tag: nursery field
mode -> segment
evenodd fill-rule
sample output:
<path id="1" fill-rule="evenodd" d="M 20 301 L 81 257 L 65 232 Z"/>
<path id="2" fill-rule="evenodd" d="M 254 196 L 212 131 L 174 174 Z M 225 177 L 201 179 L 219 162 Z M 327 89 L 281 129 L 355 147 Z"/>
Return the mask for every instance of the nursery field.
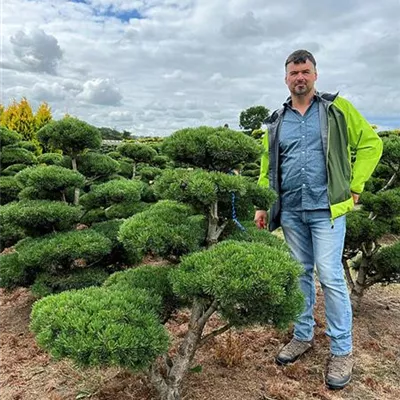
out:
<path id="1" fill-rule="evenodd" d="M 342 263 L 356 313 L 354 323 L 355 369 L 352 383 L 341 392 L 329 392 L 322 383 L 330 345 L 324 334 L 323 295 L 318 289 L 316 345 L 300 362 L 282 369 L 274 364 L 275 353 L 291 338 L 290 326 L 305 307 L 298 281 L 303 269 L 291 256 L 283 239 L 265 229 L 266 215 L 278 198 L 265 174 L 268 158 L 259 136 L 222 127 L 188 127 L 175 132 L 170 136 L 148 141 L 125 137 L 116 146 L 105 146 L 102 130 L 70 116 L 54 121 L 46 107 L 27 124 L 26 99 L 0 112 L 0 212 L 1 400 L 129 400 L 207 400 L 276 400 L 307 399 L 398 400 L 400 396 L 400 141 L 399 131 L 368 132 L 378 151 L 372 158 L 361 134 L 354 152 L 353 176 L 373 175 L 367 182 L 353 188 L 361 193 L 359 206 L 348 214 Z M 353 204 L 349 183 L 341 195 L 350 209 Z M 16 116 L 16 106 L 23 110 Z"/>
<path id="2" fill-rule="evenodd" d="M 182 398 L 188 400 L 218 399 L 223 400 L 279 400 L 306 399 L 335 400 L 398 400 L 400 395 L 400 285 L 374 286 L 366 293 L 359 315 L 354 319 L 355 369 L 352 383 L 344 390 L 336 392 L 328 391 L 323 385 L 323 374 L 326 359 L 329 353 L 328 340 L 324 334 L 323 298 L 321 291 L 318 292 L 317 309 L 316 347 L 303 358 L 290 367 L 281 368 L 274 364 L 273 357 L 283 342 L 289 338 L 289 332 L 279 332 L 273 329 L 257 328 L 233 332 L 230 336 L 226 333 L 218 337 L 197 352 L 193 364 L 199 371 L 190 373 L 184 381 Z M 146 376 L 142 374 L 131 374 L 119 368 L 89 369 L 84 370 L 76 368 L 68 361 L 54 362 L 45 351 L 38 348 L 28 326 L 33 297 L 27 289 L 19 288 L 11 292 L 0 291 L 1 327 L 0 340 L 1 350 L 1 376 L 0 391 L 2 400 L 73 400 L 80 399 L 103 400 L 148 400 L 157 398 Z M 186 312 L 180 312 L 169 322 L 168 329 L 177 342 L 185 332 L 188 316 Z M 213 319 L 210 326 L 217 325 L 220 321 Z"/>

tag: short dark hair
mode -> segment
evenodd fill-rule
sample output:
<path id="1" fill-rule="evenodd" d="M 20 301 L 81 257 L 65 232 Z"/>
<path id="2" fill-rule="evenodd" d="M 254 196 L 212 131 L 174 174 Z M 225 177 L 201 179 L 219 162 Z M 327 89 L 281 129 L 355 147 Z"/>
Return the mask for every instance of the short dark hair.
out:
<path id="1" fill-rule="evenodd" d="M 314 57 L 309 51 L 305 50 L 296 50 L 287 57 L 285 64 L 285 68 L 286 68 L 288 64 L 292 62 L 296 64 L 303 63 L 304 63 L 308 60 L 310 60 L 314 66 L 315 68 L 316 66 L 316 61 Z"/>

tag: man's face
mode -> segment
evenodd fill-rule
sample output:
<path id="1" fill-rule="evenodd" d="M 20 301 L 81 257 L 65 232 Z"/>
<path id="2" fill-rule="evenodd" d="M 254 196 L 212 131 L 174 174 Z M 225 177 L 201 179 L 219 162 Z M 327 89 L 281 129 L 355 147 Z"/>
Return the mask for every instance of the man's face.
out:
<path id="1" fill-rule="evenodd" d="M 300 63 L 296 64 L 292 62 L 286 66 L 286 72 L 285 81 L 291 93 L 298 96 L 306 95 L 311 92 L 314 88 L 314 83 L 317 79 L 317 73 L 314 66 L 311 61 L 307 59 L 305 63 Z"/>

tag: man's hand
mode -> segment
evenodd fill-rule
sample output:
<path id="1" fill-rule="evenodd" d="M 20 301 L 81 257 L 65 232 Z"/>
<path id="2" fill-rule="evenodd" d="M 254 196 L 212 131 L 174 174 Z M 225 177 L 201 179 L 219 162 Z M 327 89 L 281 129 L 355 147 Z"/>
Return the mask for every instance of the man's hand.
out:
<path id="1" fill-rule="evenodd" d="M 263 210 L 257 210 L 255 213 L 254 221 L 258 229 L 264 229 L 267 227 L 268 221 L 268 216 L 267 211 Z"/>
<path id="2" fill-rule="evenodd" d="M 356 204 L 357 204 L 359 200 L 360 195 L 352 192 L 352 197 L 355 205 Z"/>

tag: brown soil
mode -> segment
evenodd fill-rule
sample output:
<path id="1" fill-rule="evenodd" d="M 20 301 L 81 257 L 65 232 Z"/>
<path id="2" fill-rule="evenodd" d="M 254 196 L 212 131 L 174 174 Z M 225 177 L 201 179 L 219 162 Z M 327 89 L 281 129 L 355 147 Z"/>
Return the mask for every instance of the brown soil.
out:
<path id="1" fill-rule="evenodd" d="M 329 342 L 324 334 L 323 297 L 319 290 L 316 311 L 316 347 L 292 366 L 282 368 L 275 365 L 274 356 L 282 344 L 290 338 L 290 334 L 260 327 L 224 334 L 198 351 L 193 366 L 199 366 L 185 380 L 183 390 L 183 400 L 290 400 L 294 399 L 303 400 L 315 399 L 324 400 L 400 400 L 400 286 L 374 287 L 366 293 L 360 315 L 354 319 L 354 352 L 356 363 L 352 383 L 342 391 L 333 392 L 326 389 L 323 383 L 323 375 L 329 351 Z M 5 400 L 76 400 L 80 399 L 103 400 L 146 400 L 157 398 L 144 374 L 134 374 L 115 368 L 82 370 L 76 368 L 68 361 L 55 362 L 35 344 L 34 336 L 29 332 L 29 315 L 34 299 L 27 289 L 19 288 L 11 293 L 0 290 L 1 330 L 0 337 L 1 363 L 0 399 Z M 180 312 L 168 326 L 177 341 L 184 333 L 188 315 Z M 215 326 L 219 322 L 214 318 L 210 324 Z"/>

